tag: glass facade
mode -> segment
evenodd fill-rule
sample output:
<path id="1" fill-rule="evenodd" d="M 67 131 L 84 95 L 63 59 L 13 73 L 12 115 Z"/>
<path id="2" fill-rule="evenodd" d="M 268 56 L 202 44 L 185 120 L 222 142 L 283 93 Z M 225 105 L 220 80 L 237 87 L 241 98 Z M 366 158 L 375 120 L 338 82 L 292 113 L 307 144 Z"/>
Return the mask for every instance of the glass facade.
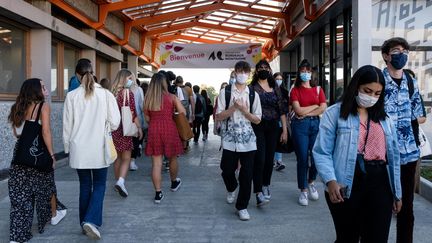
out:
<path id="1" fill-rule="evenodd" d="M 373 13 L 372 46 L 373 56 L 373 65 L 383 68 L 385 65 L 381 55 L 380 48 L 384 41 L 392 37 L 402 37 L 406 39 L 410 45 L 410 50 L 409 59 L 406 67 L 414 71 L 419 82 L 419 86 L 424 100 L 430 106 L 432 99 L 432 25 L 432 1 L 428 0 L 394 0 L 390 1 L 386 0 L 374 0 L 372 5 Z"/>
<path id="2" fill-rule="evenodd" d="M 14 95 L 18 94 L 22 84 L 27 77 L 27 72 L 26 74 L 27 67 L 26 63 L 27 59 L 26 52 L 26 32 L 23 30 L 0 20 L 0 95 Z"/>

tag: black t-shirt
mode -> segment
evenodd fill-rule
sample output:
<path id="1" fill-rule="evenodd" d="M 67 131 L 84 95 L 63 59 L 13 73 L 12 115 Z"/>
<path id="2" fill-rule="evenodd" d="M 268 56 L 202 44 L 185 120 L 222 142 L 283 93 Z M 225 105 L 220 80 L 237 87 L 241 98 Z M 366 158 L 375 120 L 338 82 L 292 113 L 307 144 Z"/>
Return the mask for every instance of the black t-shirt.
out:
<path id="1" fill-rule="evenodd" d="M 392 78 L 400 88 L 401 83 L 403 79 L 404 78 L 399 78 L 399 79 L 392 77 Z"/>

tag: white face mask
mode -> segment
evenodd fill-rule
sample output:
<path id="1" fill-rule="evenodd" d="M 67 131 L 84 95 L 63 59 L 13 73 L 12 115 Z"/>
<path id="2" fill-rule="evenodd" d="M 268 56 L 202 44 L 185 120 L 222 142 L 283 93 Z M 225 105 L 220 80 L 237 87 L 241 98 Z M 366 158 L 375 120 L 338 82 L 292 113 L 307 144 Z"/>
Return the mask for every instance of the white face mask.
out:
<path id="1" fill-rule="evenodd" d="M 356 96 L 356 101 L 359 106 L 364 108 L 368 108 L 374 106 L 377 102 L 380 99 L 366 94 L 359 91 L 358 94 L 358 96 Z"/>
<path id="2" fill-rule="evenodd" d="M 281 86 L 282 82 L 282 79 L 277 79 L 275 80 L 278 87 Z"/>
<path id="3" fill-rule="evenodd" d="M 249 77 L 249 73 L 236 73 L 236 82 L 240 84 L 245 84 Z"/>

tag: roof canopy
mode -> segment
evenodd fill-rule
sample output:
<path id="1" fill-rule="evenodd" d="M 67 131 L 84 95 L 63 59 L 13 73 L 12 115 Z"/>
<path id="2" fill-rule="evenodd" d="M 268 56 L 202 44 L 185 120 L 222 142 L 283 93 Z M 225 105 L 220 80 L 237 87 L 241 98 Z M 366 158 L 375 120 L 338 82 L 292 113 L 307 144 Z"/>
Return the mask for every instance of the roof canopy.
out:
<path id="1" fill-rule="evenodd" d="M 145 42 L 150 40 L 152 44 L 152 57 L 144 56 L 148 61 L 155 61 L 157 45 L 162 42 L 195 43 L 219 44 L 224 43 L 263 43 L 263 57 L 271 59 L 306 27 L 338 0 L 292 0 L 288 1 L 282 0 L 122 0 L 93 0 L 98 6 L 98 21 L 93 20 L 74 7 L 68 4 L 69 0 L 50 0 L 51 3 L 70 13 L 87 24 L 139 56 L 145 53 Z M 105 29 L 105 24 L 108 14 L 115 14 L 124 20 L 124 33 L 123 38 L 119 38 Z M 132 28 L 138 29 L 141 35 L 141 50 L 134 50 L 128 44 Z"/>

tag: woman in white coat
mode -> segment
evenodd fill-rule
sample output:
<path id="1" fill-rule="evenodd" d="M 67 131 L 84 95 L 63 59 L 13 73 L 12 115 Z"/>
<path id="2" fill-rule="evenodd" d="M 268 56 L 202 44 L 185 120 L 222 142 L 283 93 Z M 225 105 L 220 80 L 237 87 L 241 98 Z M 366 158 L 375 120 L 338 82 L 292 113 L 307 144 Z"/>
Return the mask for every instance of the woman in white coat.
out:
<path id="1" fill-rule="evenodd" d="M 106 186 L 107 170 L 110 164 L 105 162 L 104 155 L 104 138 L 106 123 L 111 131 L 116 130 L 120 123 L 120 115 L 115 98 L 110 92 L 104 89 L 96 83 L 92 73 L 92 68 L 91 64 L 77 64 L 77 76 L 81 82 L 81 86 L 68 94 L 65 101 L 63 116 L 63 136 L 65 152 L 69 154 L 70 167 L 77 170 L 80 183 L 79 212 L 80 223 L 84 233 L 89 237 L 93 239 L 100 239 L 101 237 L 98 229 L 102 224 L 102 213 L 103 203 Z"/>

